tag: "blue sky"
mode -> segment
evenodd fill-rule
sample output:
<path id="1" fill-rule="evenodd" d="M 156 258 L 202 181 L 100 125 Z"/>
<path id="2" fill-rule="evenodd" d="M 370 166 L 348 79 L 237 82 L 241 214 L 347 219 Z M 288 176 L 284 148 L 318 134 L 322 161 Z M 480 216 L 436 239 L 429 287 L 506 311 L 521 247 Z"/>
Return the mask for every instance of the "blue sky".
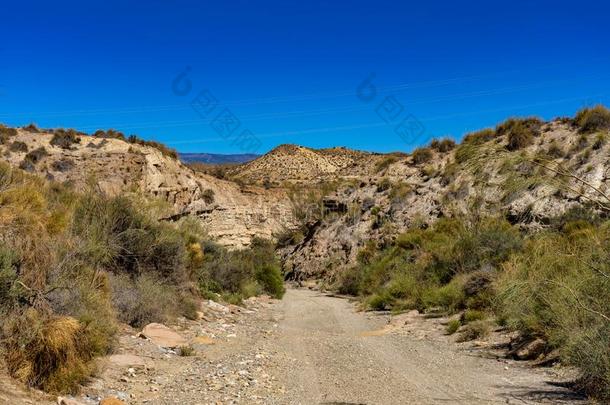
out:
<path id="1" fill-rule="evenodd" d="M 492 125 L 512 115 L 537 115 L 546 118 L 573 114 L 578 108 L 597 103 L 610 104 L 610 6 L 603 2 L 525 1 L 521 2 L 389 1 L 153 1 L 62 2 L 3 2 L 0 29 L 0 121 L 14 126 L 34 122 L 43 127 L 71 127 L 90 132 L 99 128 L 113 128 L 163 142 L 183 152 L 262 153 L 281 143 L 295 143 L 313 147 L 345 146 L 374 151 L 405 151 L 434 137 L 449 135 L 458 139 L 468 131 Z M 357 87 L 372 74 L 376 93 L 372 100 L 357 98 Z M 211 95 L 216 101 L 205 113 L 194 111 L 190 102 L 200 94 Z M 239 125 L 215 126 L 212 121 L 226 110 L 239 120 Z M 400 136 L 395 127 L 405 119 L 416 123 L 413 137 Z M 248 130 L 251 143 L 236 142 L 243 130 Z M 185 78 L 174 91 L 174 79 L 187 70 Z M 190 92 L 183 86 L 188 80 Z"/>

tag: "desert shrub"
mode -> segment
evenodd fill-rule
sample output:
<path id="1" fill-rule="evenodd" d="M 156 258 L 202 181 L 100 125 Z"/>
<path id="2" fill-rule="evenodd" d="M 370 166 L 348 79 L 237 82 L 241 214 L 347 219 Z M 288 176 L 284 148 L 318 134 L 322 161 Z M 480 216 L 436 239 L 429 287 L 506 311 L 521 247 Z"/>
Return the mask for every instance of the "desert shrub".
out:
<path id="1" fill-rule="evenodd" d="M 145 140 L 140 138 L 135 135 L 131 135 L 127 138 L 127 142 L 140 145 L 152 147 L 158 150 L 165 156 L 170 157 L 174 159 L 178 159 L 178 153 L 176 150 L 172 149 L 161 143 L 154 141 Z"/>
<path id="2" fill-rule="evenodd" d="M 602 134 L 601 132 L 596 135 L 595 140 L 592 146 L 593 150 L 597 150 L 601 149 L 606 143 L 607 141 L 607 137 L 603 132 Z"/>
<path id="3" fill-rule="evenodd" d="M 61 129 L 57 129 L 54 133 L 52 138 L 50 142 L 51 145 L 59 147 L 63 149 L 71 149 L 72 145 L 80 142 L 80 137 L 76 131 L 72 129 L 67 130 Z"/>
<path id="4" fill-rule="evenodd" d="M 31 133 L 40 133 L 41 131 L 35 123 L 31 123 L 21 128 L 24 130 Z"/>
<path id="5" fill-rule="evenodd" d="M 95 262 L 117 273 L 126 273 L 134 276 L 146 272 L 152 272 L 164 279 L 180 284 L 186 279 L 185 260 L 187 255 L 184 241 L 179 233 L 169 224 L 156 222 L 135 206 L 134 202 L 123 196 L 109 198 L 92 193 L 82 199 L 76 207 L 74 215 L 74 231 L 85 240 L 82 246 L 83 254 Z"/>
<path id="6" fill-rule="evenodd" d="M 467 309 L 463 314 L 461 318 L 461 321 L 465 324 L 483 320 L 487 318 L 487 316 L 484 312 L 479 310 Z"/>
<path id="7" fill-rule="evenodd" d="M 93 136 L 98 138 L 109 139 L 113 139 L 126 140 L 125 136 L 122 132 L 114 130 L 115 129 L 109 129 L 105 131 L 103 130 L 98 130 L 93 133 Z"/>
<path id="8" fill-rule="evenodd" d="M 28 152 L 28 146 L 24 142 L 18 141 L 13 141 L 9 146 L 9 150 L 13 152 L 17 152 L 24 153 Z"/>
<path id="9" fill-rule="evenodd" d="M 58 171 L 63 172 L 69 171 L 73 169 L 75 165 L 73 160 L 65 158 L 62 158 L 62 159 L 55 161 L 51 164 L 51 168 L 54 170 Z"/>
<path id="10" fill-rule="evenodd" d="M 444 153 L 448 152 L 452 150 L 456 147 L 456 144 L 454 140 L 450 138 L 444 138 L 440 140 L 436 139 L 432 140 L 430 144 L 430 147 L 440 153 Z"/>
<path id="11" fill-rule="evenodd" d="M 543 123 L 540 119 L 531 117 L 533 118 L 511 118 L 500 124 L 496 128 L 496 132 L 497 136 L 502 136 L 506 135 L 508 139 L 507 144 L 507 150 L 514 151 L 526 147 L 532 144 L 535 137 L 539 136 L 541 128 Z"/>
<path id="12" fill-rule="evenodd" d="M 200 291 L 217 293 L 226 292 L 244 298 L 263 292 L 280 299 L 285 292 L 283 282 L 283 278 L 277 258 L 274 251 L 274 244 L 266 240 L 255 238 L 252 242 L 250 247 L 245 249 L 231 251 L 209 242 L 204 248 L 204 262 L 198 274 Z"/>
<path id="13" fill-rule="evenodd" d="M 554 158 L 561 158 L 565 156 L 565 152 L 563 150 L 557 143 L 557 142 L 553 141 L 549 146 L 546 152 L 549 157 Z"/>
<path id="14" fill-rule="evenodd" d="M 194 356 L 195 354 L 195 349 L 191 346 L 183 346 L 179 347 L 179 355 L 183 357 Z"/>
<path id="15" fill-rule="evenodd" d="M 388 168 L 389 166 L 398 161 L 398 157 L 390 155 L 382 158 L 381 160 L 376 163 L 375 170 L 378 173 Z"/>
<path id="16" fill-rule="evenodd" d="M 456 333 L 461 326 L 461 323 L 459 319 L 454 319 L 450 321 L 449 321 L 446 326 L 446 333 L 449 335 Z"/>
<path id="17" fill-rule="evenodd" d="M 11 137 L 17 136 L 18 132 L 15 128 L 10 128 L 0 124 L 0 144 L 4 145 L 8 143 Z"/>
<path id="18" fill-rule="evenodd" d="M 455 278 L 450 282 L 441 286 L 432 286 L 424 290 L 422 297 L 423 308 L 432 308 L 444 310 L 450 312 L 454 312 L 464 306 L 465 296 L 461 285 L 457 278 Z"/>
<path id="19" fill-rule="evenodd" d="M 17 269 L 18 263 L 16 254 L 6 247 L 4 246 L 0 246 L 0 308 L 11 309 L 16 299 L 14 288 L 14 284 L 17 279 Z"/>
<path id="20" fill-rule="evenodd" d="M 387 310 L 391 308 L 394 300 L 387 292 L 379 292 L 381 293 L 376 293 L 370 296 L 366 300 L 366 307 L 372 310 L 381 311 Z"/>
<path id="21" fill-rule="evenodd" d="M 210 189 L 207 189 L 203 191 L 202 196 L 203 199 L 206 204 L 212 204 L 215 200 L 215 195 L 214 190 Z"/>
<path id="22" fill-rule="evenodd" d="M 479 145 L 486 142 L 493 140 L 497 136 L 495 130 L 490 128 L 486 128 L 481 130 L 469 133 L 464 136 L 463 142 L 469 144 Z"/>
<path id="23" fill-rule="evenodd" d="M 338 284 L 347 291 L 354 292 L 366 297 L 375 296 L 376 303 L 383 297 L 383 306 L 388 309 L 403 308 L 416 308 L 420 310 L 435 309 L 450 313 L 454 313 L 471 305 L 473 309 L 483 305 L 488 305 L 493 298 L 487 277 L 492 277 L 503 262 L 507 260 L 511 254 L 520 250 L 522 245 L 522 237 L 518 230 L 505 221 L 497 218 L 483 218 L 473 221 L 443 218 L 438 220 L 432 227 L 425 229 L 413 229 L 396 237 L 394 245 L 382 250 L 364 248 L 358 254 L 360 265 L 350 271 L 348 279 Z"/>
<path id="24" fill-rule="evenodd" d="M 298 244 L 304 239 L 304 235 L 302 229 L 294 229 L 286 228 L 281 231 L 275 234 L 276 243 L 279 248 L 285 247 Z"/>
<path id="25" fill-rule="evenodd" d="M 573 122 L 578 126 L 580 132 L 585 133 L 590 133 L 601 130 L 610 130 L 610 111 L 604 105 L 598 105 L 591 108 L 585 108 L 577 112 Z"/>
<path id="26" fill-rule="evenodd" d="M 584 386 L 591 393 L 605 399 L 610 398 L 610 277 L 609 258 L 610 225 L 607 221 L 598 226 L 568 222 L 561 233 L 549 232 L 539 234 L 529 240 L 523 252 L 514 256 L 505 264 L 505 268 L 496 286 L 498 293 L 497 310 L 510 326 L 520 331 L 524 336 L 541 337 L 548 341 L 550 347 L 558 349 L 563 361 L 580 369 Z"/>
<path id="27" fill-rule="evenodd" d="M 392 187 L 392 183 L 390 179 L 386 177 L 382 177 L 377 183 L 377 192 L 383 192 L 390 189 Z"/>
<path id="28" fill-rule="evenodd" d="M 464 326 L 460 332 L 458 339 L 458 342 L 464 342 L 482 338 L 486 337 L 490 333 L 491 329 L 491 325 L 488 321 L 478 320 L 479 321 L 474 321 Z"/>
<path id="29" fill-rule="evenodd" d="M 144 274 L 135 278 L 135 279 L 125 274 L 120 274 L 111 276 L 112 300 L 117 310 L 118 319 L 134 327 L 141 327 L 152 322 L 166 322 L 169 318 L 178 314 L 178 295 L 176 290 L 153 275 Z"/>
<path id="30" fill-rule="evenodd" d="M 31 386 L 38 387 L 52 393 L 75 392 L 80 384 L 89 376 L 93 369 L 92 358 L 95 352 L 89 347 L 88 332 L 75 318 L 49 315 L 34 308 L 30 308 L 19 313 L 15 314 L 5 323 L 3 332 L 6 355 L 5 360 L 9 374 L 15 378 Z"/>
<path id="31" fill-rule="evenodd" d="M 421 164 L 429 162 L 432 158 L 433 157 L 433 153 L 430 148 L 416 148 L 412 153 L 412 157 L 414 165 L 415 164 Z"/>
<path id="32" fill-rule="evenodd" d="M 47 151 L 44 147 L 40 147 L 38 148 L 33 150 L 29 152 L 25 155 L 24 160 L 30 162 L 35 165 L 43 159 L 41 158 L 43 158 L 48 155 Z"/>
<path id="33" fill-rule="evenodd" d="M 357 266 L 353 266 L 345 269 L 339 273 L 335 284 L 335 288 L 339 294 L 343 294 L 355 296 L 359 295 L 360 289 L 360 285 L 362 281 L 362 273 Z"/>

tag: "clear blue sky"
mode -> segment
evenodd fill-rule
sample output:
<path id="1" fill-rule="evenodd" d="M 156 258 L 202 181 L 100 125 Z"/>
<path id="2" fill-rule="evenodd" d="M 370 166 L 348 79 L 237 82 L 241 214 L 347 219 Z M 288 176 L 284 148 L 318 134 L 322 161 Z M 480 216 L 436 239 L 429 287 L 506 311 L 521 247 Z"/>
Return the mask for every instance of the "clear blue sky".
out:
<path id="1" fill-rule="evenodd" d="M 34 122 L 44 127 L 71 127 L 90 132 L 98 128 L 112 128 L 164 142 L 184 152 L 238 153 L 240 148 L 216 132 L 209 122 L 226 106 L 240 120 L 240 130 L 248 129 L 261 141 L 260 153 L 282 143 L 295 143 L 313 147 L 343 146 L 374 151 L 407 150 L 411 149 L 376 112 L 376 106 L 391 94 L 404 107 L 403 114 L 415 116 L 426 130 L 419 142 L 447 134 L 459 139 L 465 132 L 494 124 L 510 115 L 537 115 L 547 118 L 570 114 L 585 105 L 610 102 L 610 7 L 605 1 L 524 1 L 520 2 L 390 1 L 151 1 L 64 2 L 4 1 L 0 29 L 0 121 L 14 126 Z M 205 88 L 219 101 L 217 108 L 204 119 L 191 108 L 190 101 Z M 366 104 L 356 96 L 356 88 L 373 72 L 377 98 Z M 189 66 L 190 93 L 181 96 L 172 91 L 172 80 Z"/>

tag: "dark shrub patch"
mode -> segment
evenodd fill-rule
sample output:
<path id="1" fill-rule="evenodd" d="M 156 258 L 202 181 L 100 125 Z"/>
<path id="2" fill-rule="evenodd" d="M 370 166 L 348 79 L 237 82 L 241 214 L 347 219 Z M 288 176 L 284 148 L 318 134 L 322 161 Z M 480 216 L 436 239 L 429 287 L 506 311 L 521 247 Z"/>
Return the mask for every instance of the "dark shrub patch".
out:
<path id="1" fill-rule="evenodd" d="M 31 133 L 40 133 L 41 131 L 37 126 L 36 124 L 32 123 L 31 123 L 21 129 Z"/>
<path id="2" fill-rule="evenodd" d="M 50 142 L 51 145 L 59 147 L 63 149 L 71 149 L 72 145 L 80 142 L 80 138 L 77 132 L 71 129 L 67 130 L 59 129 L 55 131 L 54 130 L 54 134 Z"/>
<path id="3" fill-rule="evenodd" d="M 65 172 L 70 170 L 74 168 L 74 163 L 72 160 L 63 158 L 65 159 L 57 160 L 59 161 L 54 161 L 51 166 L 54 170 L 62 172 Z"/>
<path id="4" fill-rule="evenodd" d="M 28 145 L 23 142 L 19 141 L 15 141 L 9 146 L 9 150 L 13 152 L 21 152 L 21 153 L 29 151 L 28 150 Z"/>

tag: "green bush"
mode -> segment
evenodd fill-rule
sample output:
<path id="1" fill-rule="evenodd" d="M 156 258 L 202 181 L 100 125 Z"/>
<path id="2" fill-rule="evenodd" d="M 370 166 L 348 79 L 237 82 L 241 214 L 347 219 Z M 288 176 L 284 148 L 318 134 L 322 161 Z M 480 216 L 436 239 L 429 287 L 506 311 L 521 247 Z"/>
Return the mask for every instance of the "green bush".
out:
<path id="1" fill-rule="evenodd" d="M 446 326 L 446 333 L 449 335 L 451 335 L 458 331 L 458 330 L 461 326 L 461 323 L 459 319 L 454 319 L 450 321 L 449 321 Z"/>
<path id="2" fill-rule="evenodd" d="M 577 113 L 574 119 L 574 124 L 578 127 L 580 132 L 585 133 L 592 133 L 601 130 L 610 130 L 610 111 L 604 105 L 598 105 L 591 108 L 585 108 L 577 112 Z"/>
<path id="3" fill-rule="evenodd" d="M 204 262 L 198 273 L 200 290 L 206 292 L 220 293 L 224 291 L 244 298 L 263 292 L 280 299 L 285 292 L 283 280 L 278 261 L 274 251 L 274 244 L 269 241 L 258 238 L 254 238 L 249 248 L 240 250 L 231 251 L 214 244 L 207 244 L 204 248 Z"/>

